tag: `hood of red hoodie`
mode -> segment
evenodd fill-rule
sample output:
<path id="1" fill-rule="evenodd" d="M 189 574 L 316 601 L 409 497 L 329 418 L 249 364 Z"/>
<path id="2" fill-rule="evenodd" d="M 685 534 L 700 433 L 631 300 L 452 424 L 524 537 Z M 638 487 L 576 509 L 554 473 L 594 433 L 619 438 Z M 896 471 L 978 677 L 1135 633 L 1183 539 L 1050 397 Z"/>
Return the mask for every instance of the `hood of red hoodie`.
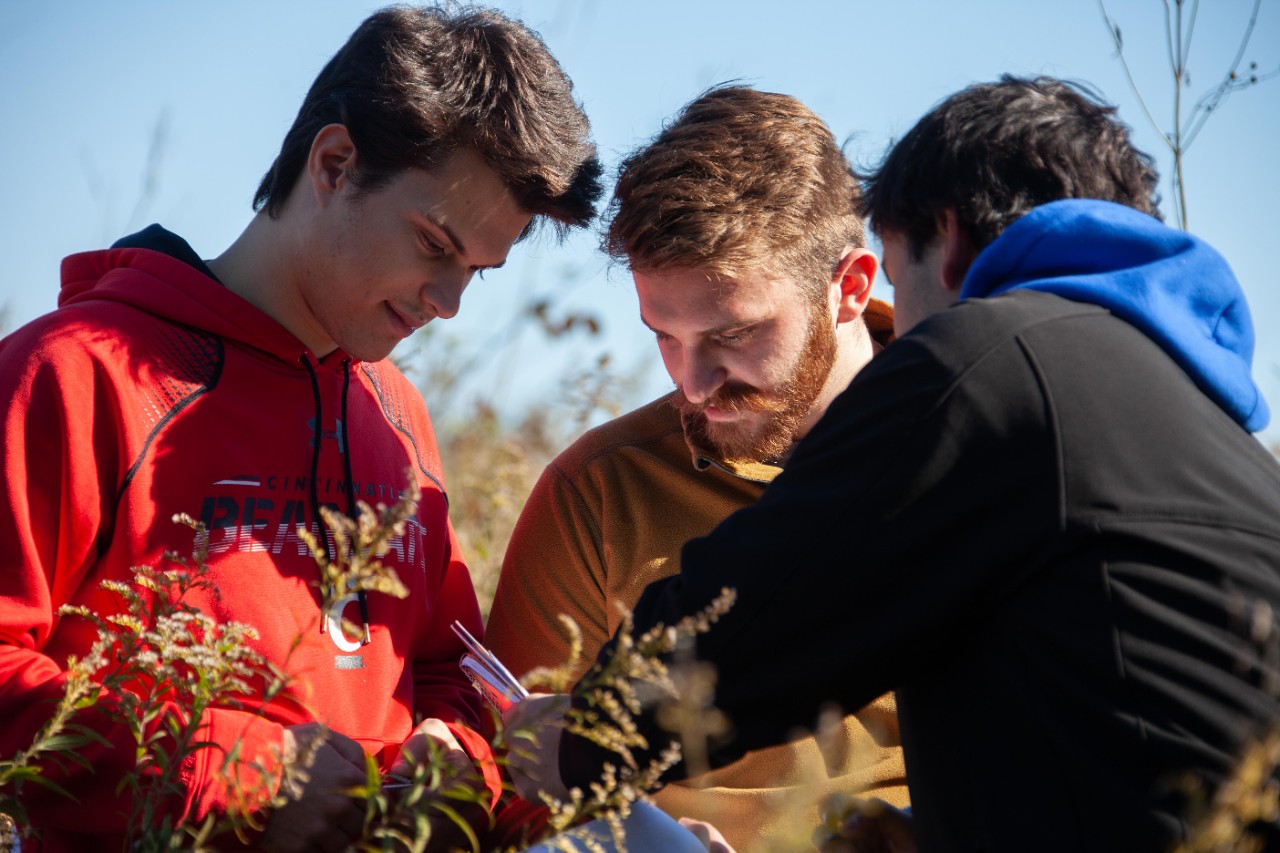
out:
<path id="1" fill-rule="evenodd" d="M 292 365 L 299 365 L 304 358 L 315 364 L 340 368 L 343 362 L 353 358 L 339 348 L 322 359 L 313 353 L 291 332 L 273 318 L 214 279 L 180 259 L 154 249 L 127 247 L 73 254 L 63 260 L 61 270 L 62 283 L 58 301 L 59 307 L 97 300 L 121 302 L 175 322 L 253 347 Z"/>

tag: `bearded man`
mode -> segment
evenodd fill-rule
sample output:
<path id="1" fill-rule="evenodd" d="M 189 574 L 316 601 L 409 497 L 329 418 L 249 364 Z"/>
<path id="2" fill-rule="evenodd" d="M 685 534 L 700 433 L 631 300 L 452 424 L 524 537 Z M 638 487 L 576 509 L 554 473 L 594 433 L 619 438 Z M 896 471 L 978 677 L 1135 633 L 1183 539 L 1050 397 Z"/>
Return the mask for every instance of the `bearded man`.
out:
<path id="1" fill-rule="evenodd" d="M 624 160 L 610 207 L 604 250 L 632 270 L 643 321 L 653 332 L 676 391 L 585 434 L 545 469 L 516 525 L 487 627 L 487 644 L 517 674 L 567 661 L 570 643 L 556 617 L 567 613 L 583 631 L 582 675 L 611 636 L 649 583 L 679 573 L 681 546 L 756 499 L 783 467 L 793 445 L 808 432 L 853 377 L 892 336 L 892 309 L 869 296 L 879 263 L 866 246 L 857 183 L 827 124 L 793 97 L 738 87 L 720 87 L 695 98 L 655 139 Z M 816 825 L 815 802 L 832 791 L 855 793 L 908 804 L 894 699 L 890 693 L 844 719 L 837 736 L 819 746 L 812 737 L 753 753 L 731 765 L 660 790 L 655 802 L 671 816 L 712 823 L 737 850 L 795 849 L 786 832 Z"/>

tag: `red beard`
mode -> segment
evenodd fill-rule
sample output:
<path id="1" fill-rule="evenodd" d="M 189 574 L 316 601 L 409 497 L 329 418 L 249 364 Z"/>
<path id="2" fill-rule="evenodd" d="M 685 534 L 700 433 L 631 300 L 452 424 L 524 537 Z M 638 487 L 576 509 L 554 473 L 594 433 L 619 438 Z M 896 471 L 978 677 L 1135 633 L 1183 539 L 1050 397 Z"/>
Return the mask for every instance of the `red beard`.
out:
<path id="1" fill-rule="evenodd" d="M 835 360 L 837 348 L 835 334 L 824 302 L 814 306 L 811 311 L 805 346 L 787 378 L 775 388 L 767 391 L 742 383 L 726 383 L 706 400 L 698 404 L 691 404 L 678 386 L 673 401 L 681 413 L 686 433 L 694 444 L 713 450 L 726 459 L 760 461 L 780 459 L 795 442 L 797 432 L 811 411 L 829 376 Z M 762 413 L 771 416 L 761 425 L 740 422 L 715 423 L 708 420 L 703 410 L 712 406 L 721 411 L 732 413 Z"/>

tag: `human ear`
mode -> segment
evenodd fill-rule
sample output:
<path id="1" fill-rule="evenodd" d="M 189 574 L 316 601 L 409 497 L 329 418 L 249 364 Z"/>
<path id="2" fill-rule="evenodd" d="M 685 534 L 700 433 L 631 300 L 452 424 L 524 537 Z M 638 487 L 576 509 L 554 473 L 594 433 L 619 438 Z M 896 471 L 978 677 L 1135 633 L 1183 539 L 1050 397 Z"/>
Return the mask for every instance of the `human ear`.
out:
<path id="1" fill-rule="evenodd" d="M 313 140 L 307 162 L 307 175 L 317 204 L 324 208 L 351 180 L 351 176 L 356 164 L 357 152 L 346 125 L 334 123 L 320 129 Z"/>
<path id="2" fill-rule="evenodd" d="M 838 323 L 850 322 L 861 316 L 870 298 L 873 283 L 879 268 L 878 258 L 869 250 L 846 245 L 831 280 L 831 291 L 838 301 L 836 319 Z"/>
<path id="3" fill-rule="evenodd" d="M 959 291 L 970 267 L 977 254 L 967 230 L 959 222 L 955 209 L 947 208 L 938 218 L 938 225 L 942 243 L 943 256 L 941 269 L 942 285 L 948 289 Z"/>

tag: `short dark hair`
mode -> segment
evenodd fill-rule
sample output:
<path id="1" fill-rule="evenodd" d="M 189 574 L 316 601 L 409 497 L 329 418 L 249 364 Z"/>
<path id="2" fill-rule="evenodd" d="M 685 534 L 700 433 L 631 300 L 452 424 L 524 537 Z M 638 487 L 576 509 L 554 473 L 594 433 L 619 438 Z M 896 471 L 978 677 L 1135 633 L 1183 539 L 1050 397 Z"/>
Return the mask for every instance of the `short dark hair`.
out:
<path id="1" fill-rule="evenodd" d="M 463 7 L 458 9 L 390 7 L 368 17 L 322 70 L 310 88 L 273 164 L 262 180 L 254 199 L 254 208 L 278 216 L 303 169 L 316 133 L 327 124 L 341 123 L 347 128 L 358 151 L 356 185 L 366 192 L 386 185 L 396 173 L 410 168 L 431 169 L 458 148 L 471 147 L 505 180 L 523 211 L 552 220 L 562 229 L 590 222 L 600 192 L 601 167 L 589 135 L 589 122 L 573 95 L 573 85 L 537 35 L 523 25 L 487 8 Z"/>
<path id="2" fill-rule="evenodd" d="M 1159 179 L 1151 157 L 1132 146 L 1129 127 L 1116 117 L 1116 108 L 1082 85 L 1047 77 L 1023 78 L 1005 75 L 998 82 L 973 85 L 940 102 L 894 145 L 879 168 L 865 177 L 861 212 L 870 218 L 875 232 L 895 231 L 904 234 L 910 251 L 917 259 L 937 234 L 937 217 L 952 208 L 976 249 L 984 248 L 1015 220 L 1038 205 L 1070 197 L 1115 201 L 1159 218 L 1155 190 Z"/>
<path id="3" fill-rule="evenodd" d="M 613 259 L 628 262 L 633 270 L 711 269 L 722 275 L 735 275 L 753 267 L 792 273 L 824 294 L 844 245 L 864 246 L 866 233 L 855 209 L 860 190 L 855 176 L 828 126 L 801 102 L 789 96 L 738 86 L 722 86 L 703 93 L 684 107 L 672 123 L 623 162 L 609 210 L 603 248 Z"/>

